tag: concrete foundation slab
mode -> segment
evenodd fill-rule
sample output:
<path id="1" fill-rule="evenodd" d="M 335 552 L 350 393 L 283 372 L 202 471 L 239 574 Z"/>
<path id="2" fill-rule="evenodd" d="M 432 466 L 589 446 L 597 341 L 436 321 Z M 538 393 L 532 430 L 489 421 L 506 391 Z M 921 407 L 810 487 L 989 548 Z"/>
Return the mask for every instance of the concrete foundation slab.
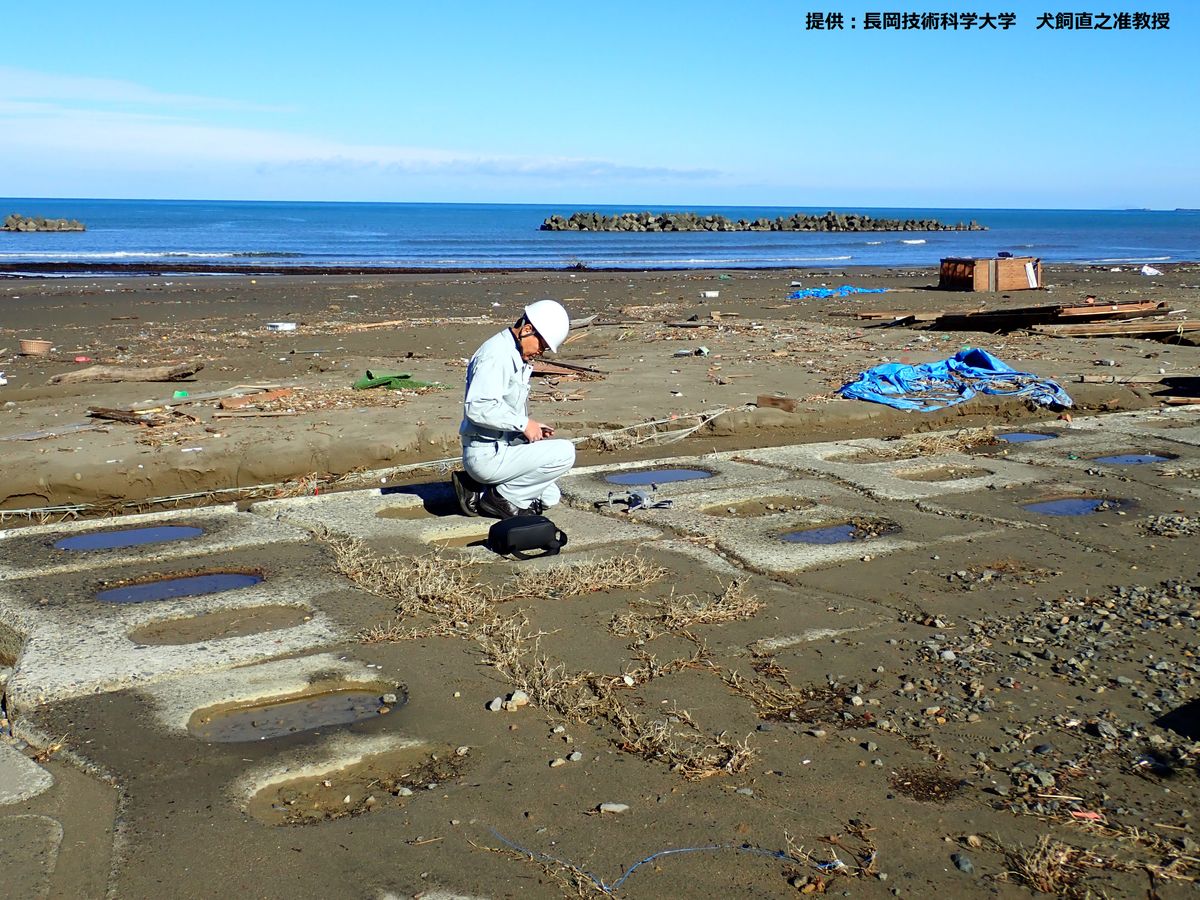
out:
<path id="1" fill-rule="evenodd" d="M 792 446 L 745 451 L 740 456 L 762 463 L 820 475 L 830 475 L 875 497 L 893 500 L 913 500 L 925 497 L 1026 483 L 1053 478 L 1054 474 L 1030 465 L 1024 465 L 1006 460 L 961 453 L 911 456 L 899 459 L 889 459 L 897 450 L 894 442 L 865 439 L 856 441 Z"/>
<path id="2" fill-rule="evenodd" d="M 1096 418 L 1094 428 L 1141 437 L 1154 435 L 1173 443 L 1200 447 L 1200 404 L 1156 410 L 1144 410 L 1112 414 Z"/>
<path id="3" fill-rule="evenodd" d="M 762 484 L 787 478 L 789 473 L 770 467 L 732 461 L 727 454 L 714 454 L 695 457 L 682 457 L 667 459 L 580 468 L 560 480 L 559 484 L 564 496 L 573 506 L 591 508 L 595 502 L 608 500 L 610 493 L 616 497 L 626 496 L 630 490 L 642 490 L 667 498 L 731 487 Z M 630 485 L 613 483 L 607 480 L 607 476 L 628 475 L 636 473 L 650 473 L 655 470 L 670 470 L 686 469 L 713 473 L 712 477 L 660 482 L 656 491 L 651 492 L 650 485 Z"/>
<path id="4" fill-rule="evenodd" d="M 21 815 L 0 819 L 0 845 L 3 849 L 2 877 L 7 895 L 14 898 L 45 898 L 50 895 L 51 879 L 56 865 L 63 836 L 62 824 L 50 817 L 38 815 Z"/>
<path id="5" fill-rule="evenodd" d="M 221 671 L 209 672 L 200 677 L 173 680 L 141 686 L 138 691 L 152 700 L 158 722 L 170 732 L 186 732 L 191 717 L 196 711 L 223 704 L 238 703 L 248 704 L 302 694 L 321 684 L 377 686 L 383 693 L 403 687 L 400 683 L 386 677 L 382 670 L 354 659 L 329 653 L 323 653 Z"/>
<path id="6" fill-rule="evenodd" d="M 988 528 L 946 516 L 930 515 L 905 507 L 876 502 L 830 485 L 825 485 L 825 493 L 838 495 L 833 503 L 818 503 L 807 509 L 793 509 L 750 518 L 723 517 L 705 514 L 686 508 L 652 511 L 656 522 L 684 535 L 703 539 L 723 554 L 758 572 L 783 574 L 834 564 L 868 555 L 877 555 L 941 540 L 958 540 L 984 533 Z M 815 544 L 786 542 L 782 535 L 795 531 L 850 522 L 881 523 L 900 527 L 894 535 L 885 527 L 881 536 L 843 543 Z M 728 493 L 688 496 L 686 505 L 701 504 L 709 508 L 720 508 Z M 768 486 L 771 491 L 783 485 L 795 485 L 806 491 L 814 485 L 811 481 L 790 481 Z"/>
<path id="7" fill-rule="evenodd" d="M 324 645 L 335 639 L 337 633 L 329 617 L 311 606 L 311 598 L 337 584 L 331 577 L 315 579 L 308 573 L 296 572 L 272 577 L 258 585 L 222 594 L 183 598 L 147 604 L 102 604 L 89 597 L 76 582 L 45 578 L 14 579 L 0 586 L 0 618 L 21 635 L 22 644 L 7 689 L 10 708 L 24 709 L 75 696 L 116 690 L 135 684 L 251 663 Z M 311 620 L 293 627 L 237 637 L 165 646 L 143 646 L 130 639 L 129 633 L 142 626 L 224 610 L 245 609 L 270 605 L 292 605 L 311 611 Z M 42 601 L 48 595 L 66 596 L 59 605 L 46 605 Z"/>
<path id="8" fill-rule="evenodd" d="M 1037 528 L 1090 548 L 1138 557 L 1147 541 L 1141 528 L 1146 516 L 1171 514 L 1179 507 L 1179 493 L 1144 483 L 1091 478 L 1085 476 L 1017 488 L 1009 491 L 966 494 L 923 501 L 921 509 L 950 515 L 1006 521 L 1018 526 Z M 1066 500 L 1092 500 L 1105 501 L 1101 508 L 1091 513 L 1079 515 L 1054 515 L 1042 510 L 1025 508 L 1027 504 Z"/>
<path id="9" fill-rule="evenodd" d="M 0 579 L 24 577 L 31 574 L 53 574 L 149 562 L 168 561 L 182 555 L 217 553 L 275 543 L 308 541 L 311 537 L 300 528 L 265 522 L 260 518 L 238 512 L 233 504 L 203 509 L 142 514 L 107 519 L 0 530 Z M 54 547 L 61 539 L 126 530 L 176 525 L 198 527 L 204 532 L 196 537 L 107 550 L 61 550 Z"/>
<path id="10" fill-rule="evenodd" d="M 495 519 L 461 516 L 448 482 L 393 489 L 348 492 L 321 496 L 268 501 L 253 505 L 252 512 L 306 527 L 321 527 L 364 540 L 404 539 L 441 549 L 457 549 L 482 562 L 501 560 L 482 545 Z M 567 552 L 616 543 L 632 543 L 659 538 L 661 531 L 643 524 L 631 522 L 617 524 L 587 511 L 571 508 L 563 504 L 549 511 L 548 515 L 568 536 Z"/>
<path id="11" fill-rule="evenodd" d="M 0 743 L 0 805 L 20 803 L 38 795 L 51 787 L 54 782 L 53 776 L 45 769 L 13 747 L 5 743 Z"/>

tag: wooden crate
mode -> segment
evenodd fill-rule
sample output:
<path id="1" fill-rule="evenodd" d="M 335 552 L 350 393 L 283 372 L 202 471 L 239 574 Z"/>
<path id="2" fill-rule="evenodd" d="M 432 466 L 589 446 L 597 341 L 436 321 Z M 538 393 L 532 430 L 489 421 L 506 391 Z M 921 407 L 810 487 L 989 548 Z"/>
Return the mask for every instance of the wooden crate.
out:
<path id="1" fill-rule="evenodd" d="M 946 290 L 996 292 L 1037 289 L 1042 287 L 1042 269 L 1040 259 L 1031 257 L 1002 257 L 998 258 L 945 258 L 941 260 L 939 276 L 939 287 Z"/>

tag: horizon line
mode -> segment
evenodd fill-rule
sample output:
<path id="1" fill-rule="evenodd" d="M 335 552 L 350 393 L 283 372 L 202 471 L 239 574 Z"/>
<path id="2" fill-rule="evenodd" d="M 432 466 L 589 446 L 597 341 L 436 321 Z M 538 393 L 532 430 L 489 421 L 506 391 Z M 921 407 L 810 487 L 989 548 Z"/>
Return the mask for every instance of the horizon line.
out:
<path id="1" fill-rule="evenodd" d="M 865 204 L 797 204 L 713 203 L 680 204 L 536 202 L 497 201 L 421 201 L 326 200 L 139 197 L 14 197 L 0 197 L 0 201 L 35 201 L 129 202 L 170 203 L 213 203 L 408 206 L 488 206 L 543 207 L 573 206 L 582 211 L 598 208 L 621 207 L 635 207 L 631 211 L 654 211 L 655 206 L 662 211 L 686 211 L 697 208 L 725 209 L 732 208 L 776 209 L 834 209 L 839 206 L 886 210 L 890 209 L 903 210 L 923 209 L 936 210 L 1006 211 L 1127 212 L 1185 212 L 1200 211 L 1199 207 L 1150 207 L 1104 206 L 1090 207 L 958 206 L 921 205 L 881 206 Z"/>

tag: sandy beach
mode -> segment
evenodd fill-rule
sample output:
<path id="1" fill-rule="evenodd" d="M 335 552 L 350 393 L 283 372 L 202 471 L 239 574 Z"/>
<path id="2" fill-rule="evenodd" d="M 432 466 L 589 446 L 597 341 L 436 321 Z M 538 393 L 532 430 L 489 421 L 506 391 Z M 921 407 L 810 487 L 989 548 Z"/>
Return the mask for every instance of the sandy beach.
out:
<path id="1" fill-rule="evenodd" d="M 671 453 L 866 435 L 891 436 L 952 422 L 975 425 L 1047 414 L 1019 403 L 976 402 L 941 413 L 915 414 L 834 398 L 834 390 L 868 367 L 887 361 L 919 363 L 946 358 L 967 344 L 982 347 L 1018 369 L 1061 381 L 1083 412 L 1153 406 L 1155 386 L 1072 384 L 1076 375 L 1195 372 L 1196 348 L 1129 339 L 1068 339 L 888 328 L 853 317 L 862 310 L 967 311 L 981 307 L 1076 302 L 1093 293 L 1102 301 L 1161 300 L 1193 317 L 1200 272 L 1180 265 L 1158 278 L 1086 267 L 1052 268 L 1044 291 L 989 295 L 938 291 L 936 271 L 912 270 L 501 274 L 364 277 L 249 276 L 27 279 L 0 280 L 0 359 L 9 384 L 0 391 L 0 438 L 46 434 L 37 440 L 8 440 L 0 510 L 121 502 L 286 482 L 330 482 L 349 473 L 454 458 L 465 361 L 483 340 L 516 318 L 525 303 L 545 296 L 561 299 L 576 319 L 595 315 L 599 324 L 579 331 L 558 359 L 605 373 L 535 379 L 534 407 L 566 437 L 577 438 L 649 422 L 729 409 Z M 226 416 L 214 400 L 170 406 L 167 424 L 151 428 L 87 418 L 89 407 L 152 409 L 180 389 L 198 397 L 255 384 L 289 387 L 291 395 Z M 202 363 L 198 375 L 179 383 L 49 384 L 50 379 L 98 364 L 143 368 L 179 362 Z M 420 392 L 349 389 L 367 371 L 410 372 L 415 379 L 445 386 Z M 793 285 L 887 287 L 890 293 L 789 302 Z M 655 454 L 653 443 L 607 451 L 581 447 L 583 462 Z M 795 413 L 746 407 L 765 393 L 802 400 Z M 17 355 L 20 338 L 48 339 L 54 346 L 47 356 Z M 295 331 L 270 331 L 272 322 L 295 322 Z M 682 356 L 705 346 L 708 356 Z M 701 327 L 670 327 L 690 319 Z M 95 430 L 70 431 L 91 421 Z"/>
<path id="2" fill-rule="evenodd" d="M 0 281 L 0 448 L 0 659 L 11 738 L 0 744 L 0 771 L 21 786 L 0 810 L 0 836 L 19 851 L 7 877 L 23 896 L 149 896 L 555 897 L 866 896 L 1180 895 L 1200 878 L 1196 821 L 1197 721 L 1197 406 L 1168 406 L 1166 396 L 1199 396 L 1200 346 L 1151 340 L 925 330 L 860 316 L 873 310 L 912 314 L 1083 302 L 1163 301 L 1188 319 L 1200 315 L 1200 265 L 1175 265 L 1159 276 L 1086 267 L 1047 267 L 1046 290 L 999 295 L 937 291 L 934 270 L 876 270 L 12 279 Z M 533 414 L 584 443 L 554 519 L 571 535 L 563 555 L 525 564 L 497 558 L 480 545 L 489 521 L 459 515 L 445 481 L 456 457 L 465 359 L 530 301 L 549 295 L 590 322 L 551 360 L 578 368 L 534 380 Z M 928 414 L 835 398 L 836 388 L 876 363 L 940 361 L 965 346 L 982 347 L 1018 369 L 1057 381 L 1076 402 L 1066 413 L 990 396 Z M 699 480 L 661 486 L 675 506 L 629 514 L 604 503 L 613 470 L 637 473 L 652 463 L 696 469 Z M 259 579 L 228 593 L 136 603 L 97 603 L 97 592 L 153 584 L 168 575 Z M 123 527 L 187 527 L 195 539 L 71 555 L 60 542 Z M 185 382 L 49 383 L 96 364 L 137 368 L 200 362 Z M 818 300 L 787 300 L 793 285 L 887 287 L 889 292 Z M 843 545 L 790 543 L 779 536 L 842 522 L 856 535 Z M 366 372 L 409 373 L 430 388 L 351 390 Z M 1036 504 L 1065 498 L 1093 502 L 1092 516 L 1039 516 Z M 1045 432 L 1056 449 L 995 442 L 994 430 Z M 88 418 L 91 408 L 143 411 L 155 424 Z M 1154 465 L 1105 466 L 1098 455 L 1156 453 Z M 17 355 L 21 339 L 51 341 L 47 356 Z"/>

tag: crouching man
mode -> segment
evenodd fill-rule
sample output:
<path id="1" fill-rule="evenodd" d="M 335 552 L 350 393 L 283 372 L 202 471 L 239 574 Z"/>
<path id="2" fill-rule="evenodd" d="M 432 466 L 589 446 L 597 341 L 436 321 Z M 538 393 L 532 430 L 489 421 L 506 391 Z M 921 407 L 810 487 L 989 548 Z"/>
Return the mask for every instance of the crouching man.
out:
<path id="1" fill-rule="evenodd" d="M 555 353 L 569 333 L 569 317 L 562 305 L 553 300 L 541 300 L 528 305 L 519 321 L 487 340 L 472 357 L 467 370 L 463 419 L 460 428 L 465 472 L 455 472 L 452 477 L 459 506 L 464 514 L 505 519 L 515 516 L 539 514 L 560 501 L 560 492 L 555 482 L 575 464 L 575 447 L 569 440 L 553 438 L 554 428 L 530 418 L 527 413 L 531 361 L 548 350 Z"/>

